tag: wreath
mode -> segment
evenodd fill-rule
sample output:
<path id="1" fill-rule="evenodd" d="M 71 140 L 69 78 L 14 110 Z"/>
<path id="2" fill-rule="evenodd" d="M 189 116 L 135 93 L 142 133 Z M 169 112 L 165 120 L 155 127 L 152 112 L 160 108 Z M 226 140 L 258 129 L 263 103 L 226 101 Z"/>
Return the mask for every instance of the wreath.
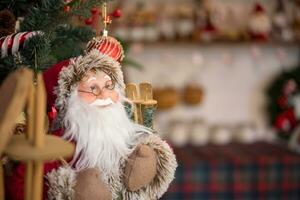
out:
<path id="1" fill-rule="evenodd" d="M 300 122 L 300 66 L 299 66 L 289 71 L 283 72 L 272 81 L 267 91 L 268 104 L 267 105 L 267 112 L 269 116 L 269 122 L 275 129 L 278 134 L 279 138 L 286 140 L 288 140 L 297 126 Z"/>

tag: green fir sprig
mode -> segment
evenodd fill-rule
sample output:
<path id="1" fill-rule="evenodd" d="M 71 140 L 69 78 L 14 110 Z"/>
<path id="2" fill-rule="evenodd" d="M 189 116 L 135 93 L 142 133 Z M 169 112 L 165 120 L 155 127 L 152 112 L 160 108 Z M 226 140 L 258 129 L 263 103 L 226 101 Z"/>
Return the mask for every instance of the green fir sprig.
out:
<path id="1" fill-rule="evenodd" d="M 71 26 L 71 19 L 73 15 L 82 16 L 86 18 L 90 16 L 92 8 L 101 6 L 103 2 L 108 0 L 87 0 L 83 1 L 79 0 L 74 0 L 67 4 L 62 0 L 42 0 L 35 2 L 27 0 L 26 2 L 30 2 L 26 10 L 26 13 L 20 27 L 20 32 L 29 31 L 39 31 L 39 34 L 36 35 L 27 40 L 24 44 L 24 48 L 20 50 L 18 54 L 8 56 L 4 58 L 0 59 L 0 73 L 6 73 L 24 65 L 37 71 L 40 71 L 46 69 L 57 62 L 66 59 L 77 56 L 83 53 L 84 45 L 87 42 L 95 35 L 94 31 L 89 27 Z M 12 0 L 14 1 L 0 4 L 4 10 L 5 6 L 10 7 L 14 4 L 18 4 L 21 10 L 20 11 L 16 10 L 13 12 L 20 13 L 24 12 L 24 0 Z M 68 12 L 64 11 L 64 6 L 70 6 L 70 11 Z"/>

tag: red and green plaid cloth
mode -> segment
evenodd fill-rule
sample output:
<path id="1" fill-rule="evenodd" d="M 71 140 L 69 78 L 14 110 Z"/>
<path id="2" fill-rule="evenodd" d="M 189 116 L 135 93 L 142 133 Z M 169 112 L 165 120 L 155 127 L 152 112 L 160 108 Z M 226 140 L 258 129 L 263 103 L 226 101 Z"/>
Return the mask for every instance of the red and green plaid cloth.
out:
<path id="1" fill-rule="evenodd" d="M 283 199 L 292 200 L 300 200 L 300 155 L 292 152 L 282 146 L 266 143 L 257 143 L 249 145 L 233 144 L 225 146 L 220 146 L 210 145 L 203 147 L 187 147 L 174 149 L 179 165 L 176 171 L 175 179 L 167 192 L 162 199 L 167 200 L 193 200 L 212 199 L 223 200 L 239 199 L 243 200 L 262 199 L 279 200 Z"/>

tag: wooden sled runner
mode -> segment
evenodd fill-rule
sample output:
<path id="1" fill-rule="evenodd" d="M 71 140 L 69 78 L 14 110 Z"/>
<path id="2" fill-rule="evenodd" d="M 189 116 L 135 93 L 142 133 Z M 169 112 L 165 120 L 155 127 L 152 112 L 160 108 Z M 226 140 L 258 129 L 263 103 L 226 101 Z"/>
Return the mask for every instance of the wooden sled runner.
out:
<path id="1" fill-rule="evenodd" d="M 25 188 L 25 195 L 24 199 L 29 200 L 39 200 L 42 198 L 43 168 L 43 162 L 49 160 L 56 160 L 62 157 L 66 157 L 71 156 L 74 150 L 74 146 L 58 137 L 45 134 L 46 98 L 43 79 L 41 74 L 37 74 L 34 81 L 34 74 L 31 70 L 24 68 L 17 70 L 8 76 L 1 86 L 0 91 L 1 95 L 0 100 L 0 156 L 5 155 L 10 159 L 26 163 Z M 13 135 L 13 130 L 17 118 L 24 109 L 26 113 L 27 125 L 27 132 L 23 135 Z M 0 199 L 4 199 L 4 188 L 3 167 L 2 163 L 0 163 Z"/>

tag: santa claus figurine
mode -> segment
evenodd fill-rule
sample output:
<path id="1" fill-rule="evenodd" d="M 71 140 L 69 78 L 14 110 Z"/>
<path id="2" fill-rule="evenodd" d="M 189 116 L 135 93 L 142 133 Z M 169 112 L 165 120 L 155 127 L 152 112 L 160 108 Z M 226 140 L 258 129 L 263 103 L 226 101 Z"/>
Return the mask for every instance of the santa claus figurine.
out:
<path id="1" fill-rule="evenodd" d="M 264 7 L 259 3 L 256 3 L 254 7 L 254 9 L 249 21 L 249 29 L 251 38 L 257 41 L 268 41 L 270 38 L 270 34 L 271 32 L 272 26 L 270 18 L 267 14 Z"/>
<path id="2" fill-rule="evenodd" d="M 123 57 L 123 51 L 121 45 L 114 38 L 107 36 L 102 36 L 93 39 L 88 45 L 86 54 L 70 60 L 58 63 L 44 73 L 44 77 L 48 98 L 48 110 L 56 109 L 58 114 L 53 121 L 51 131 L 67 140 L 74 142 L 76 146 L 74 154 L 66 163 L 45 163 L 45 176 L 44 199 L 107 200 L 111 199 L 134 200 L 152 200 L 160 198 L 166 191 L 173 178 L 177 164 L 175 157 L 169 145 L 148 129 L 131 121 L 125 111 L 123 103 L 129 100 L 124 97 L 124 82 L 120 62 Z M 21 179 L 23 172 L 12 176 L 9 182 L 11 186 L 8 190 L 8 194 L 11 199 L 21 199 L 23 189 L 16 189 L 15 186 L 22 187 Z M 23 171 L 18 167 L 19 172 Z"/>

